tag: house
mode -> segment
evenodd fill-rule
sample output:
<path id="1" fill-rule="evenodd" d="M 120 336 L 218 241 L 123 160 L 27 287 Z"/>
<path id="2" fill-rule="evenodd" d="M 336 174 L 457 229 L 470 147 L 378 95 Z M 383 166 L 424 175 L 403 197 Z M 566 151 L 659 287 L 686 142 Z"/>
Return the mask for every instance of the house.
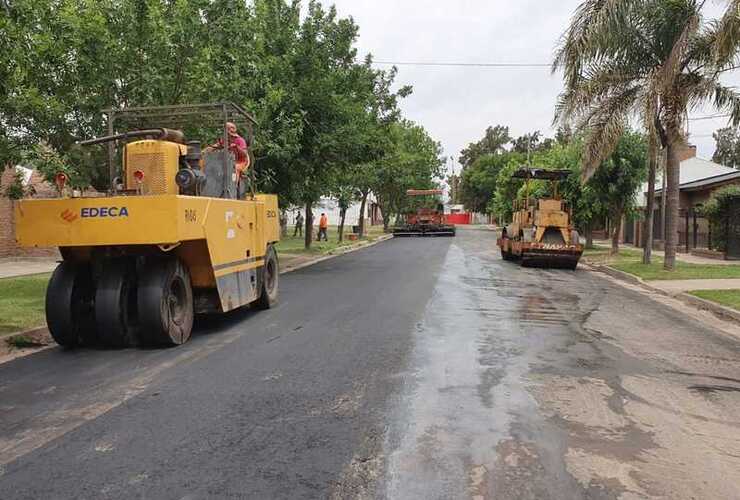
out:
<path id="1" fill-rule="evenodd" d="M 711 196 L 714 191 L 729 184 L 740 184 L 740 171 L 696 156 L 696 146 L 688 145 L 680 152 L 679 203 L 679 211 L 681 219 L 679 223 L 679 250 L 688 251 L 692 248 L 707 248 L 709 232 L 708 222 L 697 211 Z M 643 224 L 648 184 L 644 183 L 638 194 L 637 204 L 640 217 L 633 221 L 627 221 L 623 226 L 623 242 L 637 244 L 643 241 Z M 663 247 L 662 190 L 663 185 L 662 172 L 659 172 L 656 180 L 655 201 L 653 223 L 654 244 L 658 249 Z"/>
<path id="2" fill-rule="evenodd" d="M 328 222 L 330 226 L 338 226 L 341 220 L 341 212 L 338 203 L 335 199 L 328 197 L 321 197 L 320 201 L 312 209 L 315 219 L 315 223 L 318 224 L 318 218 L 322 212 L 327 215 Z M 382 216 L 379 206 L 375 198 L 371 193 L 366 202 L 366 225 L 378 225 L 383 223 Z M 349 226 L 358 225 L 360 216 L 360 202 L 355 201 L 348 207 L 345 217 L 345 225 Z M 288 219 L 288 226 L 293 227 L 295 224 L 295 218 L 299 210 L 305 215 L 305 207 L 292 207 L 287 211 Z"/>

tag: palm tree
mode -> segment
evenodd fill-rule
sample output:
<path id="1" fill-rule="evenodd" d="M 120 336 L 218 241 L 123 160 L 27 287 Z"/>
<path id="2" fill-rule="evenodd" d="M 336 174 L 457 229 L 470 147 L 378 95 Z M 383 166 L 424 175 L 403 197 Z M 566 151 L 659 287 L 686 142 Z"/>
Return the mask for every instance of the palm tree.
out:
<path id="1" fill-rule="evenodd" d="M 563 70 L 565 87 L 557 103 L 555 121 L 566 123 L 575 122 L 579 129 L 586 131 L 586 141 L 583 159 L 583 180 L 589 178 L 604 158 L 610 154 L 630 119 L 639 118 L 648 133 L 650 180 L 654 180 L 658 143 L 666 150 L 666 214 L 665 269 L 674 270 L 678 234 L 679 152 L 686 142 L 683 126 L 689 110 L 708 102 L 718 109 L 730 112 L 730 121 L 736 126 L 740 121 L 740 94 L 718 81 L 721 73 L 736 66 L 740 36 L 740 0 L 729 0 L 723 17 L 719 21 L 705 22 L 702 16 L 703 0 L 585 0 L 578 8 L 559 45 L 553 65 L 553 72 Z M 649 195 L 647 212 L 652 215 L 653 199 Z M 647 247 L 645 258 L 650 259 Z"/>

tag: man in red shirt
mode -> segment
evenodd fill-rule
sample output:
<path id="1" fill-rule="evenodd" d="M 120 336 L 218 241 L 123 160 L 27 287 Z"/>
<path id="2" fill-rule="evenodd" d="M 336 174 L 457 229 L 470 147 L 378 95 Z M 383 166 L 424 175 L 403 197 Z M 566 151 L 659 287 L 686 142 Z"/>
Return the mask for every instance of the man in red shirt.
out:
<path id="1" fill-rule="evenodd" d="M 231 122 L 227 122 L 226 126 L 229 137 L 229 150 L 234 154 L 235 160 L 235 168 L 237 176 L 237 182 L 241 178 L 250 166 L 250 161 L 247 144 L 244 138 L 238 134 L 236 124 Z M 209 149 L 219 149 L 223 148 L 223 139 L 219 138 L 217 142 L 209 147 Z"/>

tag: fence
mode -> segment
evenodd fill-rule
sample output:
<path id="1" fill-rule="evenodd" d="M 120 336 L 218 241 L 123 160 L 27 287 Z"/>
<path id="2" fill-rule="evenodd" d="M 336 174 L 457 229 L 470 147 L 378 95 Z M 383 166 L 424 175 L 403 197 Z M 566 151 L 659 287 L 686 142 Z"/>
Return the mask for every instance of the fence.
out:
<path id="1" fill-rule="evenodd" d="M 731 259 L 740 259 L 740 197 L 736 197 L 729 200 L 728 212 L 726 221 L 726 258 Z"/>
<path id="2" fill-rule="evenodd" d="M 455 213 L 453 214 L 446 214 L 445 219 L 447 223 L 454 224 L 466 225 L 471 223 L 471 213 Z"/>
<path id="3" fill-rule="evenodd" d="M 712 250 L 711 229 L 708 219 L 693 208 L 679 210 L 678 231 L 678 251 L 690 252 L 693 249 L 699 248 Z M 660 217 L 660 211 L 656 210 L 654 214 L 653 223 L 653 237 L 655 241 L 663 241 L 663 234 L 662 221 Z"/>
<path id="4" fill-rule="evenodd" d="M 707 218 L 700 214 L 693 208 L 679 210 L 679 246 L 687 252 L 696 248 L 706 248 L 711 250 L 711 230 L 709 222 Z"/>

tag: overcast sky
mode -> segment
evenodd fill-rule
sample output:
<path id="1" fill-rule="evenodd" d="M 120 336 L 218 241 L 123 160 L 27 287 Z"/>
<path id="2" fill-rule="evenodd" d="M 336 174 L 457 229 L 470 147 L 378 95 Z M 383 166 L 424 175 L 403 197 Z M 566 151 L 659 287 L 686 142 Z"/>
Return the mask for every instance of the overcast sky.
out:
<path id="1" fill-rule="evenodd" d="M 360 56 L 371 53 L 377 61 L 495 63 L 550 63 L 558 40 L 580 0 L 382 0 L 326 0 L 326 4 L 334 3 L 342 16 L 352 16 L 360 28 L 359 48 Z M 555 100 L 562 87 L 560 75 L 551 75 L 548 68 L 417 67 L 399 66 L 398 84 L 412 84 L 415 92 L 401 104 L 406 116 L 424 126 L 434 138 L 442 143 L 445 155 L 457 158 L 461 149 L 471 142 L 481 138 L 487 126 L 499 124 L 510 126 L 511 136 L 516 136 L 535 130 L 552 135 L 551 124 Z M 692 143 L 697 144 L 699 157 L 710 158 L 714 150 L 712 132 L 726 123 L 726 119 L 691 121 Z M 722 8 L 722 0 L 710 0 L 705 10 L 707 17 L 716 17 Z M 713 113 L 711 108 L 694 112 L 693 116 L 705 116 Z M 740 77 L 731 74 L 727 82 L 740 86 Z"/>

